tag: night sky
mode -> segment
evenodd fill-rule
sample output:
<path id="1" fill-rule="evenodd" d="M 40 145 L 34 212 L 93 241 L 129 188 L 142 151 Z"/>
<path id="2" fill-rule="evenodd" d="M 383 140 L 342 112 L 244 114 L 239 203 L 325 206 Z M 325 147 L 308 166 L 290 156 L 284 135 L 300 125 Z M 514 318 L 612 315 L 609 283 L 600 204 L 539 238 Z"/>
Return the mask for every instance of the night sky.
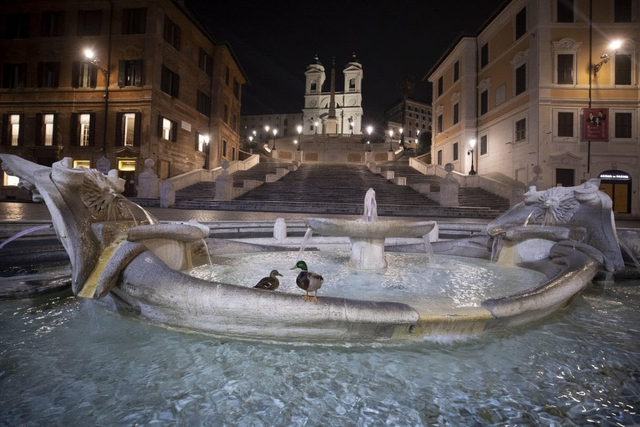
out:
<path id="1" fill-rule="evenodd" d="M 368 1 L 352 0 L 313 2 L 286 0 L 259 1 L 235 0 L 216 1 L 208 0 L 186 0 L 191 9 L 195 11 L 217 41 L 229 41 L 250 81 L 244 88 L 241 114 L 300 113 L 303 106 L 304 72 L 316 53 L 328 73 L 323 90 L 329 91 L 330 68 L 332 57 L 336 59 L 337 91 L 343 90 L 342 70 L 354 51 L 363 66 L 363 105 L 365 116 L 370 120 L 379 121 L 384 110 L 400 98 L 398 83 L 403 75 L 413 75 L 418 83 L 412 98 L 425 101 L 430 98 L 424 76 L 458 37 L 461 33 L 475 34 L 506 0 L 464 1 L 460 0 L 438 1 L 428 0 Z"/>

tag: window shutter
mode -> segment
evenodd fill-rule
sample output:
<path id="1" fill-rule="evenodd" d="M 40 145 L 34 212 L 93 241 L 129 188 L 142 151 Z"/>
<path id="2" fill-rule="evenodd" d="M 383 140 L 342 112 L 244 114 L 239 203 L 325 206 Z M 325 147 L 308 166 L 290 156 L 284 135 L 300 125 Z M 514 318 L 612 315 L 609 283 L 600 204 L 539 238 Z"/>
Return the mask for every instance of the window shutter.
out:
<path id="1" fill-rule="evenodd" d="M 142 113 L 136 112 L 138 113 L 135 113 L 134 136 L 134 147 L 140 147 L 142 122 L 141 123 L 142 117 Z"/>
<path id="2" fill-rule="evenodd" d="M 18 67 L 18 83 L 17 87 L 20 88 L 25 88 L 26 86 L 26 64 L 20 64 Z"/>
<path id="3" fill-rule="evenodd" d="M 59 79 L 60 75 L 61 63 L 59 62 L 55 62 L 53 67 L 54 73 L 53 82 L 52 86 L 55 88 L 59 88 Z"/>
<path id="4" fill-rule="evenodd" d="M 58 114 L 54 114 L 53 117 L 53 139 L 52 143 L 55 147 L 56 146 L 58 145 L 60 141 L 58 139 Z"/>
<path id="5" fill-rule="evenodd" d="M 199 138 L 200 134 L 197 132 L 195 132 L 195 142 L 194 149 L 197 153 L 199 150 Z"/>
<path id="6" fill-rule="evenodd" d="M 160 140 L 162 137 L 162 127 L 163 117 L 162 115 L 158 115 L 157 135 L 157 136 Z"/>
<path id="7" fill-rule="evenodd" d="M 172 121 L 171 137 L 171 141 L 173 142 L 177 142 L 178 124 L 176 121 Z"/>
<path id="8" fill-rule="evenodd" d="M 24 146 L 25 134 L 26 125 L 25 118 L 25 114 L 20 114 L 19 116 L 20 124 L 18 138 L 18 145 L 20 146 Z"/>
<path id="9" fill-rule="evenodd" d="M 72 87 L 74 88 L 78 88 L 79 86 L 80 72 L 80 62 L 78 61 L 74 61 L 72 65 Z"/>
<path id="10" fill-rule="evenodd" d="M 119 61 L 118 74 L 118 86 L 122 88 L 123 87 L 125 86 L 125 60 L 121 60 Z"/>
<path id="11" fill-rule="evenodd" d="M 9 132 L 9 115 L 7 114 L 3 114 L 2 117 L 2 136 L 1 134 L 2 141 L 2 145 L 6 146 L 10 145 Z"/>
<path id="12" fill-rule="evenodd" d="M 77 146 L 79 141 L 78 117 L 78 113 L 72 113 L 70 119 L 70 129 L 69 127 L 70 145 L 72 146 Z"/>
<path id="13" fill-rule="evenodd" d="M 43 114 L 41 113 L 37 113 L 35 117 L 35 145 L 38 146 L 42 146 L 43 144 L 43 136 L 44 132 L 43 125 L 44 127 L 43 118 Z"/>
<path id="14" fill-rule="evenodd" d="M 139 21 L 139 34 L 143 34 L 146 33 L 147 10 L 147 8 L 141 8 L 138 17 Z"/>
<path id="15" fill-rule="evenodd" d="M 89 139 L 89 146 L 95 146 L 96 134 L 96 126 L 97 122 L 96 117 L 96 113 L 90 113 L 90 118 Z"/>
<path id="16" fill-rule="evenodd" d="M 181 42 L 181 28 L 177 26 L 176 26 L 174 34 L 174 47 L 178 50 L 180 50 Z"/>
<path id="17" fill-rule="evenodd" d="M 117 113 L 116 116 L 115 142 L 116 147 L 117 146 L 122 146 L 124 145 L 123 136 L 123 123 L 124 113 Z"/>

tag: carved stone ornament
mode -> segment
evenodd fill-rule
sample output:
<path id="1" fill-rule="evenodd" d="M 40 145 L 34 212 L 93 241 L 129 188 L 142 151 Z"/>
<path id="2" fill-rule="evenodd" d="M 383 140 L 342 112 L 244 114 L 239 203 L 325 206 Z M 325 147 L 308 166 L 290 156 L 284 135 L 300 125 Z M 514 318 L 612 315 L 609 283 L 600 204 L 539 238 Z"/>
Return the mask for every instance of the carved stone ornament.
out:
<path id="1" fill-rule="evenodd" d="M 122 220 L 130 217 L 126 212 L 124 207 L 118 202 L 125 198 L 116 191 L 115 187 L 111 181 L 103 174 L 95 169 L 90 169 L 86 171 L 83 184 L 81 190 L 80 197 L 85 206 L 95 215 L 101 218 L 106 217 L 107 220 Z"/>
<path id="2" fill-rule="evenodd" d="M 490 77 L 486 79 L 484 79 L 478 83 L 478 91 L 481 92 L 485 91 L 485 90 L 489 89 L 491 81 Z"/>
<path id="3" fill-rule="evenodd" d="M 122 51 L 122 55 L 124 59 L 129 60 L 142 59 L 143 57 L 144 49 L 139 48 L 134 46 L 128 46 Z"/>
<path id="4" fill-rule="evenodd" d="M 510 63 L 513 67 L 513 68 L 517 68 L 519 67 L 526 62 L 529 53 L 529 49 L 526 49 L 528 50 L 518 52 Z"/>
<path id="5" fill-rule="evenodd" d="M 575 198 L 573 188 L 554 187 L 542 192 L 538 192 L 526 195 L 525 202 L 528 205 L 534 205 L 535 207 L 532 213 L 532 220 L 545 225 L 564 224 L 568 223 L 579 208 L 580 204 Z"/>
<path id="6" fill-rule="evenodd" d="M 582 42 L 578 42 L 573 39 L 569 38 L 564 38 L 560 40 L 552 42 L 553 46 L 553 52 L 568 52 L 573 53 L 577 52 L 580 48 Z"/>

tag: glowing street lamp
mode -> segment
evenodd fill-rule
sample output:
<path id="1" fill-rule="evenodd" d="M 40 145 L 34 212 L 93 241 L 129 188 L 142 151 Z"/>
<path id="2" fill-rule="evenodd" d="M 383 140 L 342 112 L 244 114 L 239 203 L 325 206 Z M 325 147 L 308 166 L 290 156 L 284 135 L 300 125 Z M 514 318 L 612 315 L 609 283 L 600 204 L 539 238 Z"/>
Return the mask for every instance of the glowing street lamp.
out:
<path id="1" fill-rule="evenodd" d="M 471 168 L 469 172 L 469 175 L 474 175 L 477 173 L 474 169 L 474 148 L 476 144 L 476 139 L 471 139 L 469 142 L 471 148 L 468 152 L 471 156 Z"/>
<path id="2" fill-rule="evenodd" d="M 277 127 L 276 129 L 275 127 L 272 132 L 273 132 L 274 139 L 273 142 L 272 150 L 276 150 L 276 138 L 278 131 Z"/>
<path id="3" fill-rule="evenodd" d="M 370 124 L 369 126 L 367 126 L 366 130 L 369 136 L 369 138 L 367 141 L 368 152 L 369 151 L 371 151 L 370 141 L 372 132 L 373 132 L 373 128 Z"/>
<path id="4" fill-rule="evenodd" d="M 269 136 L 270 126 L 268 125 L 267 124 L 264 128 L 264 129 L 266 133 L 267 142 L 268 144 Z"/>
<path id="5" fill-rule="evenodd" d="M 319 122 L 317 121 L 314 122 L 315 129 L 315 133 L 317 136 L 317 131 L 319 124 Z"/>
<path id="6" fill-rule="evenodd" d="M 608 63 L 617 53 L 618 49 L 623 45 L 622 40 L 617 39 L 611 42 L 608 47 L 612 53 L 606 53 L 601 56 L 601 61 L 598 63 L 593 65 L 594 77 L 595 77 L 604 64 Z"/>
<path id="7" fill-rule="evenodd" d="M 389 129 L 390 145 L 389 151 L 391 152 L 393 151 L 392 144 L 392 140 L 394 132 L 392 128 L 390 131 Z"/>
<path id="8" fill-rule="evenodd" d="M 299 136 L 300 142 L 300 143 L 297 147 L 298 152 L 300 149 L 301 151 L 301 134 L 303 129 L 302 125 L 298 125 L 296 128 L 297 131 Z M 297 144 L 297 141 L 295 141 L 293 142 Z"/>

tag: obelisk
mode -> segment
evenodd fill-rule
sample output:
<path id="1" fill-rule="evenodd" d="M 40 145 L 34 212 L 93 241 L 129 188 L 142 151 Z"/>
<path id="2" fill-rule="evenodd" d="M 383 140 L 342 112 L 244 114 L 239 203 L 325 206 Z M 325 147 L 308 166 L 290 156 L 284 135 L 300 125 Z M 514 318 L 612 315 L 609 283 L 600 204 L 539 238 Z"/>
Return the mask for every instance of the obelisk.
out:
<path id="1" fill-rule="evenodd" d="M 338 120 L 336 116 L 335 101 L 335 56 L 332 60 L 331 80 L 330 87 L 330 100 L 328 116 L 326 122 L 326 134 L 338 134 Z"/>

